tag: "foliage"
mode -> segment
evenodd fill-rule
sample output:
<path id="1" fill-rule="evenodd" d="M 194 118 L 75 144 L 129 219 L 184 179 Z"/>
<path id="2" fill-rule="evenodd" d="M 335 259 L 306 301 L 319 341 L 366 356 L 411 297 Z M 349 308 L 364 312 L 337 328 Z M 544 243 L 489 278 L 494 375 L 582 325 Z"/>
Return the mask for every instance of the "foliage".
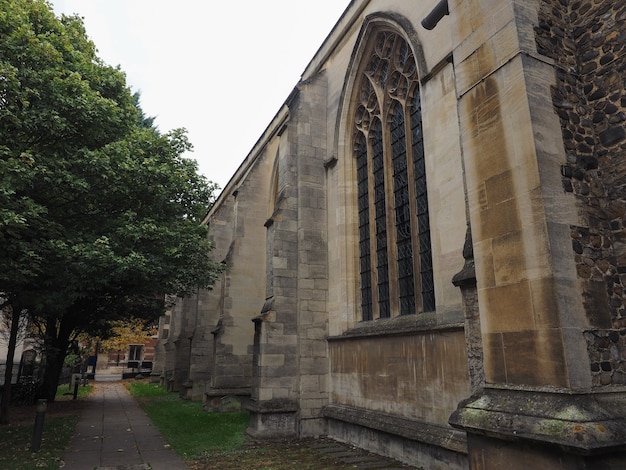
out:
<path id="1" fill-rule="evenodd" d="M 69 384 L 63 384 L 58 387 L 56 393 L 56 400 L 59 401 L 70 400 L 74 400 L 73 395 L 73 390 Z M 94 386 L 90 384 L 85 385 L 79 385 L 77 392 L 77 399 L 85 398 L 89 396 L 94 391 Z"/>
<path id="2" fill-rule="evenodd" d="M 31 452 L 30 447 L 33 433 L 34 417 L 34 409 L 29 422 L 16 423 L 2 429 L 2 439 L 0 439 L 0 468 L 16 470 L 31 470 L 40 469 L 55 470 L 59 468 L 65 449 L 69 443 L 79 416 L 46 417 L 43 431 L 41 447 L 38 453 Z"/>
<path id="3" fill-rule="evenodd" d="M 73 352 L 68 352 L 65 358 L 63 363 L 65 367 L 69 367 L 72 368 L 76 366 L 81 363 L 82 359 L 80 355 Z"/>
<path id="4" fill-rule="evenodd" d="M 0 265 L 0 291 L 17 312 L 27 311 L 37 332 L 44 340 L 47 367 L 45 388 L 48 399 L 53 400 L 57 377 L 69 346 L 79 333 L 100 334 L 112 321 L 134 317 L 153 320 L 163 311 L 163 294 L 185 294 L 212 284 L 221 268 L 209 259 L 210 244 L 206 227 L 200 223 L 218 187 L 199 174 L 196 162 L 182 157 L 191 147 L 182 128 L 162 135 L 138 107 L 139 94 L 131 95 L 122 70 L 104 64 L 97 56 L 95 46 L 88 38 L 81 19 L 76 16 L 57 18 L 44 0 L 0 0 Z"/>
<path id="5" fill-rule="evenodd" d="M 84 182 L 73 176 L 70 162 L 79 158 L 81 152 L 100 147 L 131 131 L 136 111 L 125 85 L 124 75 L 118 70 L 101 64 L 95 56 L 95 46 L 87 39 L 80 19 L 73 17 L 58 21 L 43 1 L 0 0 L 0 75 L 2 84 L 0 118 L 0 236 L 2 243 L 1 259 L 5 268 L 0 275 L 3 284 L 13 288 L 4 291 L 11 296 L 19 296 L 20 287 L 46 268 L 46 261 L 55 248 L 55 239 L 61 236 L 64 227 L 62 210 L 73 199 L 73 190 L 84 186 Z"/>
<path id="6" fill-rule="evenodd" d="M 153 323 L 147 323 L 141 319 L 133 318 L 126 321 L 116 321 L 111 323 L 111 329 L 108 337 L 100 341 L 100 350 L 105 352 L 110 351 L 123 351 L 127 349 L 130 344 L 144 344 L 157 333 L 156 327 L 153 326 Z"/>

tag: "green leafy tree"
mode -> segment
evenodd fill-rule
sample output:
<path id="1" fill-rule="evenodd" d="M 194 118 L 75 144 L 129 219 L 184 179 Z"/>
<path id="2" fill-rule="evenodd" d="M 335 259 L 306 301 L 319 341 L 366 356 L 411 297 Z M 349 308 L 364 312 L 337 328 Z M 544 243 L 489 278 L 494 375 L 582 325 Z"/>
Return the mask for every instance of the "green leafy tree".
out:
<path id="1" fill-rule="evenodd" d="M 198 174 L 197 163 L 182 156 L 191 147 L 183 129 L 161 134 L 144 115 L 126 84 L 124 74 L 117 68 L 105 65 L 97 56 L 94 44 L 88 39 L 81 19 L 75 16 L 56 18 L 47 2 L 40 0 L 0 0 L 0 265 L 0 294 L 15 318 L 27 314 L 43 338 L 46 366 L 43 395 L 53 401 L 63 361 L 71 342 L 81 333 L 99 334 L 112 321 L 134 317 L 152 320 L 163 311 L 163 293 L 183 294 L 212 284 L 220 268 L 208 256 L 211 246 L 201 221 L 218 187 Z M 0 419 L 7 415 L 5 398 Z"/>

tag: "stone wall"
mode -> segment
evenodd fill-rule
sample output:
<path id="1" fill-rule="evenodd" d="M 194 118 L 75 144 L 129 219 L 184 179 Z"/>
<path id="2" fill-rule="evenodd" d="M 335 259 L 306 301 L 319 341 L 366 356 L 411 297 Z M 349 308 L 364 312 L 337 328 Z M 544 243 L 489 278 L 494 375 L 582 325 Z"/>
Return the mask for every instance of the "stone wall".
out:
<path id="1" fill-rule="evenodd" d="M 358 409 L 366 409 L 370 412 L 379 412 L 441 426 L 445 426 L 453 406 L 470 394 L 464 335 L 461 326 L 447 326 L 437 330 L 430 328 L 420 331 L 414 318 L 399 318 L 396 334 L 382 335 L 388 323 L 392 333 L 393 321 L 380 320 L 376 325 L 379 330 L 376 335 L 370 330 L 363 336 L 356 331 L 349 336 L 333 338 L 330 343 L 331 371 L 331 403 Z M 413 333 L 407 332 L 411 329 L 409 322 L 415 325 Z"/>
<path id="2" fill-rule="evenodd" d="M 265 276 L 265 304 L 260 306 L 260 314 L 255 319 L 252 399 L 248 408 L 252 413 L 248 433 L 257 437 L 274 437 L 293 436 L 296 431 L 297 387 L 297 279 L 298 254 L 296 165 L 291 149 L 297 133 L 289 122 L 276 136 L 277 148 L 277 160 L 272 178 L 276 182 L 277 192 L 276 197 L 271 203 L 269 219 L 265 220 L 267 257 L 263 272 Z"/>
<path id="3" fill-rule="evenodd" d="M 328 92 L 326 75 L 322 73 L 313 79 L 300 85 L 300 92 L 289 112 L 297 116 L 298 136 L 295 148 L 298 156 L 298 254 L 297 325 L 299 369 L 298 374 L 299 422 L 298 434 L 302 437 L 319 436 L 325 432 L 321 409 L 328 401 L 328 352 L 326 339 L 328 334 L 328 314 L 327 211 L 325 159 L 327 155 L 326 100 Z"/>
<path id="4" fill-rule="evenodd" d="M 591 363 L 592 378 L 594 386 L 617 385 L 626 385 L 626 329 L 598 329 L 585 332 Z"/>
<path id="5" fill-rule="evenodd" d="M 622 372 L 625 368 L 623 330 L 626 325 L 625 291 L 626 277 L 626 132 L 626 0 L 611 2 L 545 0 L 542 4 L 536 35 L 538 52 L 553 59 L 558 69 L 557 85 L 553 89 L 553 102 L 560 119 L 567 160 L 561 167 L 563 190 L 575 195 L 581 209 L 583 224 L 571 226 L 572 253 L 583 288 L 583 300 L 589 326 L 594 329 L 585 334 L 590 356 L 594 386 L 625 384 Z"/>
<path id="6" fill-rule="evenodd" d="M 208 215 L 206 222 L 209 226 L 209 235 L 215 246 L 212 256 L 223 263 L 226 267 L 221 279 L 206 295 L 199 309 L 199 326 L 197 330 L 197 350 L 193 350 L 197 373 L 194 377 L 201 383 L 207 382 L 204 388 L 206 408 L 218 411 L 244 406 L 249 402 L 253 377 L 253 364 L 254 318 L 261 308 L 266 288 L 265 277 L 266 251 L 258 248 L 266 245 L 266 229 L 263 224 L 268 215 L 270 181 L 276 146 L 271 142 L 254 161 L 246 162 L 221 195 L 218 202 Z"/>
<path id="7" fill-rule="evenodd" d="M 255 382 L 250 409 L 253 414 L 248 432 L 256 436 L 274 437 L 297 435 L 303 437 L 317 436 L 324 433 L 324 421 L 320 411 L 327 401 L 327 384 L 328 356 L 326 347 L 327 323 L 327 295 L 328 283 L 326 253 L 326 207 L 324 158 L 326 154 L 325 101 L 327 91 L 325 75 L 321 74 L 313 80 L 300 84 L 298 92 L 289 102 L 289 120 L 281 131 L 277 164 L 275 168 L 276 198 L 271 217 L 266 221 L 268 254 L 266 277 L 266 301 L 260 316 L 256 319 Z"/>

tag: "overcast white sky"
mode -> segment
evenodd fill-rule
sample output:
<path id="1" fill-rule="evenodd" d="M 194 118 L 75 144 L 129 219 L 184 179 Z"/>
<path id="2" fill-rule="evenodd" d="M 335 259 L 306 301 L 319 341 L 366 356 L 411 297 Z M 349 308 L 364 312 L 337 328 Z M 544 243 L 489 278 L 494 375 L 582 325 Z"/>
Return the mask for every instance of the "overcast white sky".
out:
<path id="1" fill-rule="evenodd" d="M 318 0 L 311 2 L 296 0 L 251 0 L 229 1 L 171 0 L 51 0 L 56 15 L 77 13 L 84 18 L 87 33 L 98 48 L 100 58 L 109 65 L 118 66 L 127 74 L 127 81 L 132 90 L 141 92 L 141 105 L 147 116 L 157 116 L 156 123 L 162 133 L 181 126 L 186 128 L 195 151 L 188 156 L 197 160 L 202 173 L 223 188 L 267 126 L 298 81 L 305 68 L 349 3 L 349 0 Z"/>

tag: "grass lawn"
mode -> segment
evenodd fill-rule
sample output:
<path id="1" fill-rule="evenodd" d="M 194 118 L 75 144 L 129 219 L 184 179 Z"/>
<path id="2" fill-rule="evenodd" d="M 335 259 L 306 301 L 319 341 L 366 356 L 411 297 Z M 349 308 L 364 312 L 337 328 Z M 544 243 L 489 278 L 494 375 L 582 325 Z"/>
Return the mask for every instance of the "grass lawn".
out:
<path id="1" fill-rule="evenodd" d="M 201 402 L 182 401 L 176 393 L 167 393 L 164 387 L 144 382 L 127 382 L 127 387 L 175 451 L 184 458 L 192 470 L 354 470 L 355 466 L 341 461 L 323 453 L 315 448 L 319 441 L 290 439 L 277 441 L 255 441 L 246 437 L 245 431 L 248 425 L 249 416 L 247 412 L 227 413 L 212 413 L 204 411 Z M 398 468 L 402 465 L 390 464 L 394 468 Z"/>
<path id="2" fill-rule="evenodd" d="M 31 452 L 31 448 L 36 411 L 35 406 L 12 406 L 9 410 L 9 418 L 10 424 L 0 426 L 0 469 L 23 470 L 33 470 L 37 469 L 54 470 L 58 469 L 64 452 L 72 436 L 83 402 L 79 400 L 74 401 L 72 394 L 64 395 L 68 390 L 68 385 L 61 385 L 58 390 L 55 402 L 48 404 L 44 422 L 40 451 L 36 453 Z M 84 387 L 79 387 L 78 397 L 83 397 L 91 393 L 93 386 L 89 385 Z"/>
<path id="3" fill-rule="evenodd" d="M 66 384 L 59 386 L 55 397 L 55 401 L 62 401 L 73 400 L 73 392 L 75 391 Z M 95 386 L 91 385 L 86 385 L 84 386 L 80 385 L 77 390 L 77 399 L 88 397 L 92 392 Z"/>
<path id="4" fill-rule="evenodd" d="M 167 393 L 164 387 L 144 382 L 128 382 L 127 386 L 132 395 L 139 400 L 142 407 L 177 453 L 187 460 L 215 452 L 230 452 L 242 446 L 245 441 L 245 430 L 247 426 L 249 417 L 247 412 L 221 413 L 210 413 L 202 410 L 202 403 L 195 401 L 182 401 L 176 393 Z"/>

